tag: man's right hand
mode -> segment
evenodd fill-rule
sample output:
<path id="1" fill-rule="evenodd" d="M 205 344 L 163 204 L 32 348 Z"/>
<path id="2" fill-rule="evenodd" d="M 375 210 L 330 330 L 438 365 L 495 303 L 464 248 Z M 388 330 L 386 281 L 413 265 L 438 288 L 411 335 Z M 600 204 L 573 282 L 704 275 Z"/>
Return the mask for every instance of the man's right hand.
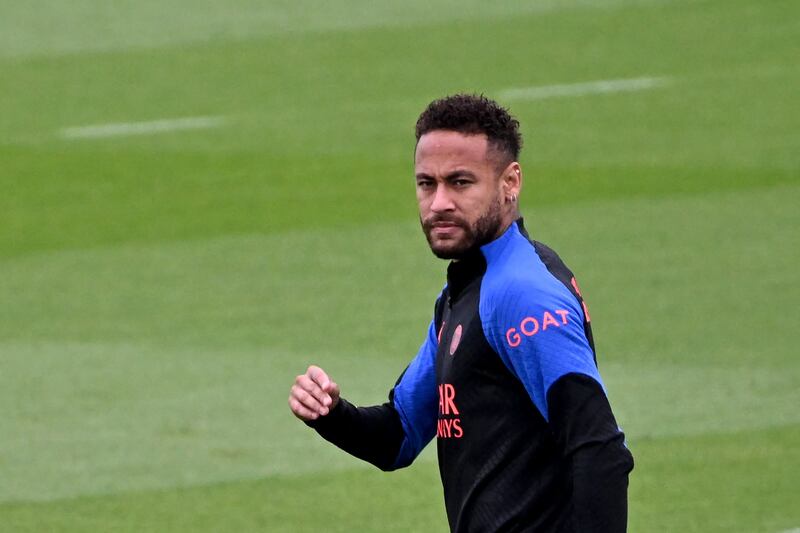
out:
<path id="1" fill-rule="evenodd" d="M 296 377 L 295 382 L 291 389 L 288 401 L 291 410 L 295 416 L 304 421 L 310 421 L 326 415 L 338 404 L 340 392 L 339 386 L 319 367 L 313 365 L 308 367 L 306 373 Z"/>

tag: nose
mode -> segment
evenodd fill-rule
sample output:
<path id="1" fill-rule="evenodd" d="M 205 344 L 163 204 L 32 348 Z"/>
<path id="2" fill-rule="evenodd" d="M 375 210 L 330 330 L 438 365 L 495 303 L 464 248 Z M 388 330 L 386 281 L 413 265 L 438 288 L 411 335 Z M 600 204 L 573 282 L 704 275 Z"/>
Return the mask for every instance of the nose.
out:
<path id="1" fill-rule="evenodd" d="M 434 212 L 439 212 L 452 211 L 455 207 L 447 189 L 447 187 L 440 185 L 436 189 L 430 208 Z"/>

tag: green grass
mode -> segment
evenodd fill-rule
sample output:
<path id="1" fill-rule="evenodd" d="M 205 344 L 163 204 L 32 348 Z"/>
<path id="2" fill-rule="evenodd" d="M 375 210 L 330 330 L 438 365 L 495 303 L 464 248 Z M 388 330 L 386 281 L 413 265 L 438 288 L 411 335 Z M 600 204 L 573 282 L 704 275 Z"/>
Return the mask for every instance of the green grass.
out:
<path id="1" fill-rule="evenodd" d="M 432 531 L 445 529 L 441 490 L 435 465 L 428 460 L 413 470 L 387 475 L 373 470 L 353 469 L 221 483 L 188 488 L 98 496 L 88 496 L 49 503 L 28 503 L 2 506 L 5 526 L 24 529 L 35 523 L 37 529 L 52 531 L 140 531 L 144 530 L 213 531 L 223 530 L 296 532 L 327 531 Z M 639 496 L 630 503 L 630 531 L 738 531 L 771 532 L 789 529 L 797 520 L 786 511 L 794 505 L 797 485 L 795 474 L 785 467 L 800 461 L 797 447 L 788 445 L 800 438 L 797 426 L 769 430 L 643 440 L 633 448 L 637 456 L 637 475 L 631 480 L 631 492 Z"/>
<path id="2" fill-rule="evenodd" d="M 363 404 L 380 402 L 421 341 L 444 277 L 444 264 L 433 259 L 416 224 L 411 167 L 413 121 L 428 100 L 459 89 L 494 94 L 515 87 L 645 76 L 668 76 L 670 84 L 651 91 L 508 103 L 523 123 L 524 215 L 533 235 L 556 249 L 578 275 L 591 308 L 601 371 L 637 462 L 630 488 L 630 531 L 777 532 L 799 527 L 800 371 L 794 334 L 800 319 L 796 266 L 800 256 L 800 105 L 795 88 L 800 85 L 800 10 L 793 1 L 584 1 L 501 4 L 415 2 L 402 9 L 353 1 L 311 11 L 307 3 L 168 3 L 127 3 L 113 11 L 98 2 L 48 3 L 48 10 L 0 1 L 0 79 L 0 531 L 106 531 L 445 531 L 443 503 L 432 449 L 407 471 L 385 475 L 330 447 L 292 417 L 285 402 L 293 377 L 313 361 L 331 371 L 350 399 Z M 58 135 L 63 127 L 201 115 L 225 116 L 222 128 L 146 136 L 68 141 Z M 54 20 L 85 22 L 52 26 Z"/>

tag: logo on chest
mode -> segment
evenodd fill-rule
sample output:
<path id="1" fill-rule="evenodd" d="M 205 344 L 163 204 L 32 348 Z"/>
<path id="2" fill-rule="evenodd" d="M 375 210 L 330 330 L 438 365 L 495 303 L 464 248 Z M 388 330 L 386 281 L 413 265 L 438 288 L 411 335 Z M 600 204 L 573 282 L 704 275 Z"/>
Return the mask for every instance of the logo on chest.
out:
<path id="1" fill-rule="evenodd" d="M 449 352 L 451 356 L 454 354 L 458 347 L 462 337 L 463 329 L 461 324 L 458 324 L 454 332 L 450 343 Z"/>
<path id="2" fill-rule="evenodd" d="M 452 384 L 445 383 L 438 385 L 439 405 L 439 417 L 437 423 L 437 438 L 460 438 L 464 435 L 461 423 L 460 413 L 455 402 L 456 393 L 455 388 Z"/>

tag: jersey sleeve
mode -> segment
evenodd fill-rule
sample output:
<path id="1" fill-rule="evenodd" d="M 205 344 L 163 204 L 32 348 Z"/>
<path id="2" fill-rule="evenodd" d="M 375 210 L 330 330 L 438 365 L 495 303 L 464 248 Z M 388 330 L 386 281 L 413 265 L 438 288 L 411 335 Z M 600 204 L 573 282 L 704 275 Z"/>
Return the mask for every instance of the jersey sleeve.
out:
<path id="1" fill-rule="evenodd" d="M 545 419 L 549 421 L 547 395 L 551 386 L 562 377 L 573 373 L 587 376 L 595 381 L 604 389 L 595 361 L 594 354 L 584 329 L 584 312 L 578 300 L 558 281 L 546 285 L 527 280 L 518 280 L 482 296 L 480 311 L 483 328 L 488 342 L 512 373 L 521 381 L 535 405 Z"/>
<path id="2" fill-rule="evenodd" d="M 435 435 L 437 419 L 437 394 L 435 370 L 435 362 L 438 343 L 437 339 L 435 319 L 430 324 L 426 338 L 417 355 L 395 385 L 392 395 L 394 406 L 398 413 L 403 427 L 404 438 L 394 465 L 395 469 L 408 466 Z"/>
<path id="3" fill-rule="evenodd" d="M 536 407 L 548 423 L 570 473 L 573 496 L 570 515 L 574 530 L 589 533 L 621 533 L 626 530 L 628 474 L 633 467 L 633 458 L 624 443 L 624 435 L 617 425 L 595 362 L 594 352 L 584 330 L 584 311 L 578 300 L 567 290 L 554 283 L 550 286 L 519 283 L 494 294 L 481 303 L 481 315 L 487 340 L 513 374 L 521 381 Z"/>
<path id="4" fill-rule="evenodd" d="M 389 394 L 389 400 L 383 404 L 369 407 L 356 407 L 343 398 L 329 414 L 307 423 L 325 439 L 352 455 L 368 462 L 385 471 L 395 470 L 410 465 L 435 434 L 438 402 L 435 373 L 435 361 L 437 346 L 435 318 L 430 325 L 425 339 L 417 355 L 402 374 Z"/>

